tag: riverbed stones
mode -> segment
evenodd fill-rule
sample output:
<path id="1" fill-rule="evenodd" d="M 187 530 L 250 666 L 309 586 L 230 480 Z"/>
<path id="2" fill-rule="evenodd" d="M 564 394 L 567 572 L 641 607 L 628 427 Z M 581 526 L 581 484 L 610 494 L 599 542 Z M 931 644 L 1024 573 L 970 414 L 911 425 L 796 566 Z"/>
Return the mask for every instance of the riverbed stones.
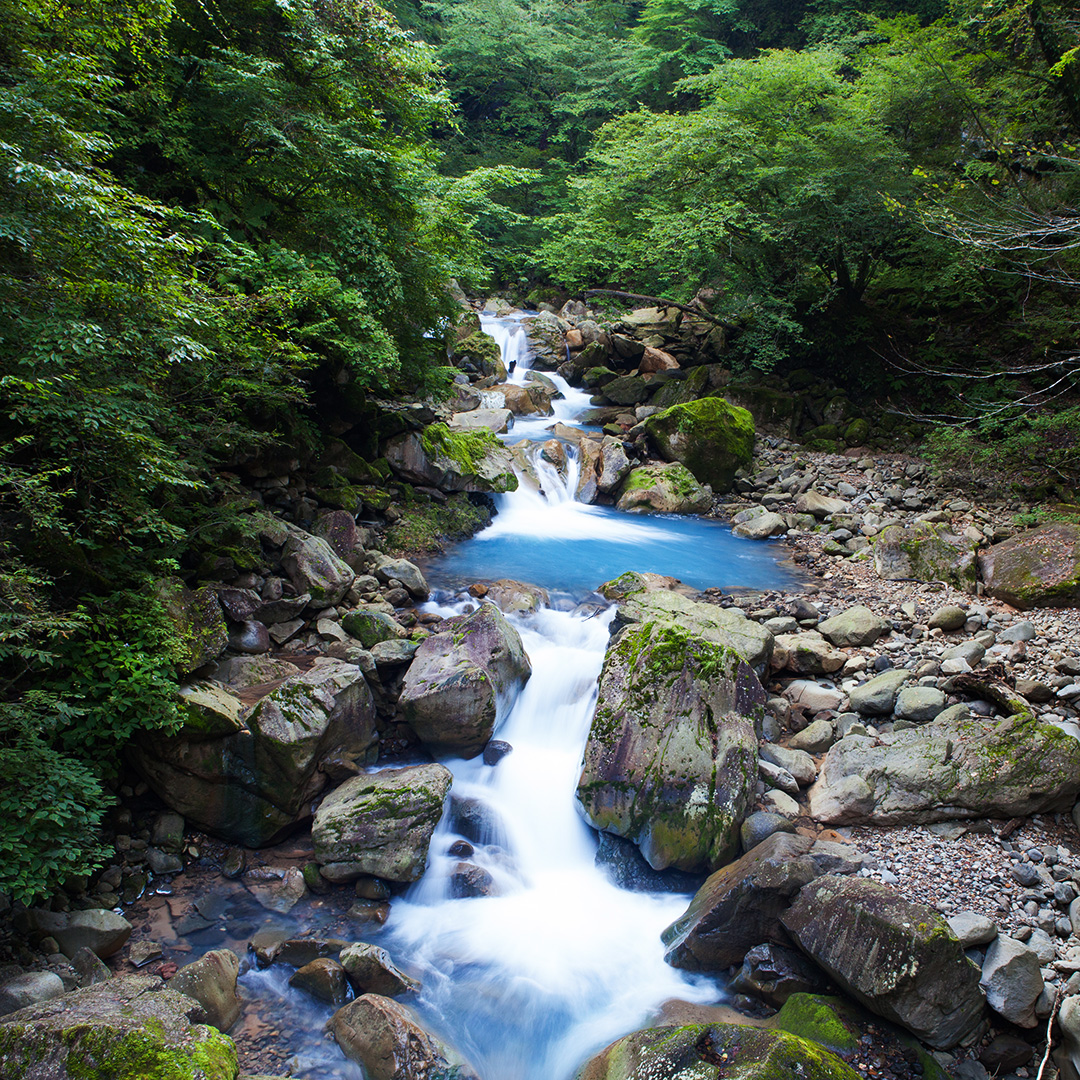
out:
<path id="1" fill-rule="evenodd" d="M 965 950 L 990 944 L 998 935 L 998 928 L 992 920 L 978 912 L 970 911 L 963 911 L 947 917 L 947 922 Z"/>
<path id="2" fill-rule="evenodd" d="M 957 605 L 952 604 L 941 606 L 934 611 L 926 623 L 930 629 L 941 629 L 947 632 L 963 629 L 967 620 L 967 610 Z"/>
<path id="3" fill-rule="evenodd" d="M 920 521 L 910 527 L 895 525 L 884 528 L 874 539 L 873 550 L 875 568 L 879 576 L 887 580 L 899 580 L 910 579 L 925 582 L 941 581 L 963 592 L 975 593 L 977 578 L 975 561 L 976 545 L 970 538 L 951 534 L 945 526 Z"/>
<path id="4" fill-rule="evenodd" d="M 195 1000 L 171 989 L 156 975 L 128 975 L 66 994 L 8 1015 L 0 1024 L 0 1075 L 29 1080 L 54 1080 L 59 1077 L 148 1077 L 171 1075 L 232 1080 L 237 1074 L 237 1053 L 231 1039 L 202 1022 L 203 1007 Z"/>
<path id="5" fill-rule="evenodd" d="M 51 971 L 32 971 L 16 975 L 0 982 L 0 1017 L 60 996 L 65 993 L 64 983 L 58 975 Z"/>
<path id="6" fill-rule="evenodd" d="M 351 778 L 325 798 L 316 813 L 311 831 L 316 860 L 329 871 L 330 880 L 346 882 L 367 874 L 395 882 L 415 882 L 425 869 L 431 835 L 442 814 L 443 802 L 452 782 L 450 771 L 440 764 L 426 764 L 365 774 Z"/>
<path id="7" fill-rule="evenodd" d="M 170 988 L 197 1001 L 203 1006 L 206 1022 L 225 1032 L 236 1022 L 241 1012 L 241 1003 L 237 990 L 239 959 L 230 949 L 211 950 L 198 960 L 179 969 L 168 984 Z"/>
<path id="8" fill-rule="evenodd" d="M 985 549 L 979 556 L 979 569 L 989 595 L 1022 610 L 1038 607 L 1063 607 L 1080 606 L 1080 526 L 1058 523 L 1030 530 Z"/>
<path id="9" fill-rule="evenodd" d="M 761 513 L 735 524 L 732 531 L 735 535 L 751 539 L 764 539 L 785 534 L 788 529 L 787 520 L 779 514 L 769 511 Z"/>
<path id="10" fill-rule="evenodd" d="M 845 512 L 849 509 L 848 505 L 844 500 L 826 495 L 814 489 L 810 489 L 802 494 L 796 499 L 794 508 L 796 513 L 812 515 L 815 519 L 822 520 L 831 515 Z"/>
<path id="11" fill-rule="evenodd" d="M 575 1080 L 691 1080 L 704 1080 L 719 1074 L 736 1080 L 772 1080 L 777 1077 L 803 1077 L 807 1080 L 857 1080 L 858 1074 L 838 1057 L 818 1044 L 784 1032 L 733 1024 L 716 1023 L 705 1025 L 694 1024 L 648 1028 L 623 1037 L 589 1060 L 575 1076 Z"/>
<path id="12" fill-rule="evenodd" d="M 753 420 L 749 412 L 718 397 L 707 397 L 688 403 L 675 405 L 647 418 L 644 425 L 647 438 L 664 460 L 681 462 L 699 482 L 709 485 L 717 495 L 730 490 L 736 471 L 750 463 L 753 449 L 754 431 Z"/>
<path id="13" fill-rule="evenodd" d="M 766 695 L 751 667 L 731 648 L 694 636 L 682 627 L 649 623 L 626 626 L 609 645 L 600 679 L 599 697 L 585 752 L 577 793 L 588 820 L 597 828 L 634 840 L 653 869 L 711 870 L 727 861 L 737 851 L 739 826 L 749 808 L 757 773 L 757 739 Z"/>
<path id="14" fill-rule="evenodd" d="M 759 751 L 760 757 L 784 769 L 793 776 L 800 786 L 808 786 L 813 783 L 817 775 L 817 769 L 811 754 L 805 750 L 772 744 L 763 744 Z M 832 732 L 830 724 L 830 746 L 832 741 Z"/>
<path id="15" fill-rule="evenodd" d="M 849 694 L 850 707 L 863 716 L 887 715 L 893 711 L 897 696 L 902 686 L 913 678 L 913 671 L 895 668 L 885 671 L 851 690 Z"/>
<path id="16" fill-rule="evenodd" d="M 808 854 L 812 842 L 808 838 L 784 832 L 775 832 L 736 861 L 712 874 L 697 892 L 685 913 L 663 931 L 661 936 L 666 948 L 665 959 L 675 967 L 696 971 L 719 971 L 741 962 L 750 948 L 766 942 L 789 945 L 790 941 L 780 922 L 780 914 L 787 909 L 801 888 L 818 876 L 818 870 Z"/>
<path id="17" fill-rule="evenodd" d="M 801 731 L 792 736 L 789 742 L 789 748 L 794 751 L 799 751 L 809 754 L 817 754 L 824 753 L 835 742 L 835 733 L 834 726 L 831 720 L 824 718 L 818 718 Z"/>
<path id="18" fill-rule="evenodd" d="M 980 1021 L 984 1005 L 979 969 L 966 958 L 961 945 L 942 918 L 930 908 L 904 900 L 890 887 L 866 878 L 829 875 L 808 883 L 779 920 L 804 953 L 868 1009 L 904 1027 L 934 1048 L 947 1049 L 971 1033 Z"/>
<path id="19" fill-rule="evenodd" d="M 426 1030 L 411 1009 L 389 998 L 368 993 L 345 1005 L 334 1014 L 328 1026 L 345 1055 L 362 1066 L 369 1080 L 416 1080 L 419 1076 L 429 1080 L 478 1080 L 477 1076 L 456 1051 Z"/>
<path id="20" fill-rule="evenodd" d="M 831 984 L 821 971 L 796 950 L 766 943 L 755 946 L 747 952 L 740 968 L 730 984 L 730 990 L 736 993 L 748 994 L 779 1008 L 794 994 L 814 994 L 827 993 L 831 988 Z"/>
<path id="21" fill-rule="evenodd" d="M 864 647 L 872 645 L 883 635 L 891 631 L 891 624 L 876 614 L 866 606 L 859 605 L 848 609 L 819 623 L 817 631 L 833 645 L 839 648 L 854 647 Z"/>
<path id="22" fill-rule="evenodd" d="M 358 993 L 370 993 L 388 997 L 394 997 L 419 990 L 420 984 L 396 967 L 387 951 L 375 945 L 356 941 L 340 951 L 339 961 Z"/>
<path id="23" fill-rule="evenodd" d="M 849 735 L 831 747 L 809 796 L 811 812 L 816 821 L 832 824 L 878 824 L 925 823 L 979 817 L 1011 817 L 1069 809 L 1080 792 L 1080 742 L 1057 727 L 1040 722 L 1028 713 L 1001 720 L 973 717 L 946 722 L 937 721 L 893 734 L 887 743 L 868 736 Z"/>
<path id="24" fill-rule="evenodd" d="M 669 464 L 653 464 L 634 468 L 623 482 L 617 502 L 617 509 L 626 512 L 646 512 L 692 514 L 704 514 L 711 508 L 713 497 L 711 488 L 702 485 L 684 465 L 674 462 Z"/>
<path id="25" fill-rule="evenodd" d="M 512 698 L 532 673 L 519 635 L 494 604 L 484 603 L 474 612 L 448 620 L 441 631 L 423 640 L 406 674 L 399 703 L 406 720 L 424 744 L 434 751 L 472 757 L 480 753 L 492 734 L 500 701 Z"/>
<path id="26" fill-rule="evenodd" d="M 1007 935 L 1001 934 L 988 946 L 982 967 L 981 984 L 991 1008 L 1005 1019 L 1022 1027 L 1029 1028 L 1035 1027 L 1037 1022 L 1035 1004 L 1044 990 L 1038 955 L 1025 944 Z"/>

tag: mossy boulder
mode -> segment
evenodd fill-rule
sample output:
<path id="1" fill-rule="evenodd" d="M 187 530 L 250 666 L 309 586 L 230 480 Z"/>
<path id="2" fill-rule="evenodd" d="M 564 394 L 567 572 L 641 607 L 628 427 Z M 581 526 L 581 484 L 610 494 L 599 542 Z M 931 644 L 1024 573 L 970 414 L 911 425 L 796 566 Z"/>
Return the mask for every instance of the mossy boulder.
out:
<path id="1" fill-rule="evenodd" d="M 973 540 L 951 534 L 945 526 L 922 522 L 909 528 L 898 526 L 887 527 L 872 541 L 875 568 L 879 576 L 886 580 L 901 580 L 908 579 L 925 582 L 940 581 L 970 594 L 976 591 L 977 578 L 975 561 L 976 546 Z"/>
<path id="2" fill-rule="evenodd" d="M 204 1008 L 195 1000 L 168 988 L 157 975 L 130 975 L 106 981 L 10 1014 L 0 1022 L 0 1076 L 31 1080 L 235 1080 L 239 1073 L 233 1040 L 201 1022 Z"/>
<path id="3" fill-rule="evenodd" d="M 1080 606 L 1080 526 L 1061 523 L 1030 530 L 987 549 L 979 555 L 979 569 L 989 595 L 1022 610 L 1038 607 L 1067 607 Z"/>
<path id="4" fill-rule="evenodd" d="M 692 635 L 682 628 L 649 622 L 624 628 L 609 646 L 602 669 L 598 701 L 586 748 L 577 794 L 588 820 L 597 828 L 635 841 L 652 868 L 698 872 L 722 866 L 737 851 L 740 825 L 750 805 L 757 777 L 757 736 L 766 695 L 751 667 L 732 648 Z"/>
<path id="5" fill-rule="evenodd" d="M 391 616 L 379 610 L 359 608 L 345 613 L 341 620 L 342 626 L 349 635 L 359 641 L 367 649 L 382 641 L 402 639 L 407 636 L 407 631 Z"/>
<path id="6" fill-rule="evenodd" d="M 628 1035 L 603 1050 L 578 1071 L 574 1080 L 716 1080 L 721 1077 L 725 1080 L 857 1080 L 858 1074 L 837 1056 L 819 1045 L 785 1032 L 741 1025 L 717 1024 L 649 1028 Z"/>
<path id="7" fill-rule="evenodd" d="M 659 386 L 653 395 L 650 404 L 663 410 L 675 405 L 692 402 L 707 395 L 710 391 L 712 367 L 707 365 L 693 368 L 685 373 L 685 377 L 669 378 Z"/>
<path id="8" fill-rule="evenodd" d="M 894 889 L 870 879 L 828 875 L 805 885 L 792 907 L 781 916 L 781 922 L 803 952 L 831 976 L 839 986 L 873 1012 L 900 1025 L 936 1049 L 947 1049 L 971 1034 L 983 1017 L 985 997 L 979 984 L 980 969 L 965 956 L 964 949 L 943 918 L 928 906 L 907 902 Z"/>
<path id="9" fill-rule="evenodd" d="M 600 391 L 604 399 L 615 405 L 630 406 L 641 404 L 649 397 L 649 385 L 646 379 L 640 376 L 632 375 L 624 375 L 605 383 Z"/>
<path id="10" fill-rule="evenodd" d="M 850 735 L 831 746 L 809 795 L 811 812 L 816 821 L 832 824 L 909 824 L 986 817 L 1020 817 L 1042 812 L 1068 810 L 1080 793 L 1080 742 L 1053 725 L 1042 723 L 1028 712 L 998 720 L 979 718 L 945 720 L 898 732 L 887 745 L 868 736 Z"/>
<path id="11" fill-rule="evenodd" d="M 749 464 L 753 454 L 754 424 L 750 412 L 719 397 L 709 397 L 692 402 L 677 405 L 649 417 L 645 422 L 646 436 L 663 459 L 683 463 L 699 482 L 710 485 L 715 493 L 730 491 L 737 470 Z"/>
<path id="12" fill-rule="evenodd" d="M 516 490 L 517 481 L 510 452 L 489 429 L 454 431 L 444 424 L 435 422 L 419 432 L 409 432 L 393 437 L 386 446 L 386 458 L 396 475 L 410 483 L 433 486 L 447 492 L 468 491 L 501 493 Z"/>
<path id="13" fill-rule="evenodd" d="M 441 764 L 425 764 L 353 776 L 324 799 L 313 820 L 312 833 L 316 861 L 323 867 L 334 866 L 328 877 L 335 881 L 347 881 L 368 875 L 395 882 L 411 882 L 419 879 L 424 872 L 432 832 L 442 816 L 443 803 L 453 777 Z"/>
<path id="14" fill-rule="evenodd" d="M 500 380 L 504 380 L 508 374 L 502 360 L 500 347 L 494 338 L 475 328 L 463 338 L 452 345 L 449 354 L 449 359 L 452 364 L 466 371 L 472 371 L 482 376 L 494 376 Z"/>
<path id="15" fill-rule="evenodd" d="M 618 509 L 625 511 L 651 511 L 663 513 L 677 513 L 700 514 L 705 513 L 712 507 L 713 495 L 711 489 L 698 483 L 689 469 L 678 463 L 641 466 L 632 470 L 622 485 L 617 503 Z"/>
<path id="16" fill-rule="evenodd" d="M 189 674 L 218 657 L 228 645 L 228 629 L 215 590 L 208 587 L 192 591 L 177 579 L 164 579 L 158 583 L 157 594 L 166 618 L 173 628 L 175 634 L 172 651 L 178 673 L 182 676 Z"/>
<path id="17" fill-rule="evenodd" d="M 724 389 L 724 397 L 731 404 L 750 411 L 756 429 L 766 433 L 794 439 L 804 410 L 802 400 L 799 396 L 764 386 L 730 385 Z"/>
<path id="18" fill-rule="evenodd" d="M 281 562 L 298 594 L 307 595 L 324 606 L 336 604 L 344 597 L 356 576 L 349 564 L 336 554 L 328 541 L 294 526 L 288 526 L 289 535 L 282 550 Z"/>

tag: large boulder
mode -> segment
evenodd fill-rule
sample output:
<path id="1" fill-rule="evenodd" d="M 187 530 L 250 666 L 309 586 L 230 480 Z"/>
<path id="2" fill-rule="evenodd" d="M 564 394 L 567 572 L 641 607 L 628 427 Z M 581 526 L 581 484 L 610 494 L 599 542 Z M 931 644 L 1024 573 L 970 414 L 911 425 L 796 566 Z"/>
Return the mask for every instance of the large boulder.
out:
<path id="1" fill-rule="evenodd" d="M 665 959 L 673 966 L 696 971 L 720 971 L 743 960 L 750 948 L 765 943 L 789 944 L 789 938 L 780 923 L 780 916 L 789 906 L 801 888 L 820 875 L 816 866 L 808 854 L 813 842 L 805 837 L 777 831 L 734 862 L 711 875 L 696 893 L 685 913 L 663 931 L 661 937 L 667 948 Z"/>
<path id="2" fill-rule="evenodd" d="M 980 554 L 978 564 L 987 594 L 1022 610 L 1038 607 L 1080 607 L 1080 526 L 1061 523 L 1030 530 L 987 549 Z"/>
<path id="3" fill-rule="evenodd" d="M 649 1028 L 632 1033 L 610 1045 L 586 1063 L 575 1076 L 575 1080 L 706 1080 L 719 1077 L 730 1080 L 857 1080 L 858 1074 L 839 1057 L 817 1044 L 788 1033 L 735 1024 L 715 1023 Z"/>
<path id="4" fill-rule="evenodd" d="M 426 1030 L 412 1010 L 394 1000 L 373 994 L 366 994 L 340 1008 L 332 1017 L 328 1026 L 345 1055 L 362 1066 L 365 1076 L 373 1080 L 478 1080 L 474 1072 L 453 1049 Z"/>
<path id="5" fill-rule="evenodd" d="M 831 824 L 887 824 L 922 823 L 989 816 L 1012 817 L 1070 809 L 1080 791 L 1080 742 L 1053 725 L 1041 723 L 1028 713 L 999 720 L 971 717 L 936 722 L 894 734 L 887 743 L 868 736 L 850 735 L 832 746 L 809 793 L 811 815 L 818 821 Z"/>
<path id="6" fill-rule="evenodd" d="M 16 917 L 21 929 L 34 931 L 54 938 L 63 954 L 71 959 L 83 948 L 89 948 L 98 958 L 106 958 L 118 952 L 131 936 L 133 927 L 124 917 L 106 909 L 91 908 L 72 912 L 57 912 L 40 909 L 31 909 Z"/>
<path id="7" fill-rule="evenodd" d="M 339 603 L 351 586 L 355 578 L 355 573 L 349 565 L 336 554 L 328 541 L 289 525 L 289 536 L 282 551 L 281 562 L 298 594 L 306 594 L 319 606 L 326 607 Z"/>
<path id="8" fill-rule="evenodd" d="M 976 591 L 977 578 L 975 560 L 977 547 L 972 539 L 948 533 L 947 527 L 924 522 L 920 522 L 909 528 L 897 525 L 884 528 L 872 542 L 875 568 L 879 576 L 887 580 L 913 580 L 925 582 L 941 581 L 964 592 L 972 593 Z"/>
<path id="9" fill-rule="evenodd" d="M 372 763 L 378 751 L 374 702 L 362 672 L 355 665 L 323 656 L 307 671 L 285 679 L 246 711 L 238 699 L 222 690 L 185 698 L 184 725 L 176 734 L 153 732 L 142 734 L 129 749 L 131 759 L 160 798 L 197 827 L 251 847 L 270 843 L 290 826 L 310 816 L 311 802 L 328 784 L 328 772 Z"/>
<path id="10" fill-rule="evenodd" d="M 875 614 L 871 609 L 863 605 L 859 605 L 847 609 L 818 624 L 817 631 L 830 642 L 839 648 L 852 647 L 864 647 L 873 645 L 881 635 L 891 632 L 891 623 Z"/>
<path id="11" fill-rule="evenodd" d="M 699 482 L 710 485 L 716 494 L 730 491 L 737 469 L 749 465 L 752 457 L 755 425 L 749 412 L 718 397 L 707 397 L 693 402 L 677 405 L 648 417 L 644 424 L 647 436 L 663 460 L 680 462 L 686 466 Z"/>
<path id="12" fill-rule="evenodd" d="M 424 744 L 436 752 L 471 757 L 481 752 L 493 731 L 499 703 L 513 696 L 531 675 L 531 668 L 519 635 L 494 604 L 482 604 L 475 612 L 450 619 L 443 630 L 423 640 L 406 675 L 399 703 L 403 716 Z"/>
<path id="13" fill-rule="evenodd" d="M 775 637 L 771 666 L 776 669 L 786 669 L 799 674 L 824 675 L 838 671 L 847 660 L 847 656 L 831 644 L 820 634 L 814 631 L 805 631 L 800 633 L 780 634 Z"/>
<path id="14" fill-rule="evenodd" d="M 349 779 L 324 799 L 315 815 L 312 830 L 315 857 L 331 881 L 346 881 L 369 875 L 396 882 L 413 882 L 424 873 L 432 833 L 442 816 L 444 800 L 452 782 L 451 773 L 440 764 L 425 764 L 364 774 Z"/>
<path id="15" fill-rule="evenodd" d="M 1039 957 L 1032 948 L 1009 936 L 1000 933 L 987 948 L 981 972 L 981 985 L 986 994 L 988 1004 L 1005 1019 L 1022 1027 L 1033 1028 L 1038 1023 L 1034 1006 L 1044 990 Z"/>
<path id="16" fill-rule="evenodd" d="M 208 587 L 192 591 L 177 579 L 164 579 L 157 584 L 157 596 L 165 615 L 173 630 L 172 653 L 180 676 L 188 675 L 213 660 L 224 651 L 228 643 L 228 630 L 216 592 Z"/>
<path id="17" fill-rule="evenodd" d="M 203 1006 L 206 1022 L 225 1032 L 240 1018 L 241 1004 L 237 989 L 237 981 L 240 961 L 236 954 L 227 948 L 209 951 L 198 960 L 179 969 L 170 981 L 169 988 L 196 1000 Z"/>
<path id="18" fill-rule="evenodd" d="M 347 974 L 350 982 L 359 993 L 372 993 L 388 997 L 394 997 L 419 990 L 419 983 L 398 969 L 386 951 L 380 947 L 362 942 L 355 942 L 340 950 L 339 962 Z"/>
<path id="19" fill-rule="evenodd" d="M 622 485 L 616 507 L 623 511 L 698 514 L 706 513 L 712 507 L 713 495 L 711 489 L 698 483 L 693 474 L 683 465 L 678 463 L 641 466 L 632 470 Z"/>
<path id="20" fill-rule="evenodd" d="M 445 491 L 475 491 L 501 493 L 516 490 L 518 483 L 511 454 L 489 429 L 453 431 L 444 424 L 436 423 L 419 432 L 407 432 L 391 439 L 385 449 L 386 459 L 399 477 L 411 483 L 434 486 Z"/>
<path id="21" fill-rule="evenodd" d="M 204 1022 L 203 1007 L 195 1000 L 166 987 L 157 975 L 131 975 L 115 978 L 12 1013 L 0 1021 L 0 1076 L 31 1080 L 63 1080 L 67 1078 L 108 1078 L 112 1080 L 156 1080 L 180 1076 L 192 1080 L 235 1080 L 238 1074 L 237 1055 L 232 1040 Z"/>
<path id="22" fill-rule="evenodd" d="M 731 648 L 695 636 L 682 627 L 648 623 L 624 628 L 609 646 L 601 673 L 599 697 L 585 752 L 577 793 L 588 820 L 598 829 L 634 840 L 653 869 L 710 870 L 722 865 L 737 851 L 739 827 L 749 807 L 757 776 L 757 735 L 766 695 L 751 667 Z"/>
<path id="23" fill-rule="evenodd" d="M 981 1020 L 984 1004 L 979 969 L 965 955 L 962 946 L 943 919 L 933 909 L 904 900 L 893 889 L 869 879 L 829 874 L 806 885 L 780 920 L 800 949 L 869 1010 L 908 1029 L 917 1037 L 939 1050 L 949 1048 L 971 1033 Z"/>

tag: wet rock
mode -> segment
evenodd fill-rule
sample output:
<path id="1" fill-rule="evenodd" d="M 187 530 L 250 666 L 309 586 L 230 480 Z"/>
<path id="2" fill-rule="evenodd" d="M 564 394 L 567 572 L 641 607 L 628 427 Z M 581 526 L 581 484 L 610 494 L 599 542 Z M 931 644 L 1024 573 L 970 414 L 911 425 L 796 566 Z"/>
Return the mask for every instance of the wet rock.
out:
<path id="1" fill-rule="evenodd" d="M 830 875 L 809 883 L 779 920 L 801 949 L 842 987 L 870 1010 L 908 1029 L 918 1038 L 939 1049 L 951 1047 L 970 1033 L 980 1021 L 984 1004 L 977 968 L 965 957 L 961 945 L 945 923 L 931 908 L 905 901 L 893 889 L 868 879 Z"/>
<path id="2" fill-rule="evenodd" d="M 270 648 L 270 637 L 268 629 L 264 623 L 254 620 L 247 620 L 231 630 L 229 634 L 228 643 L 230 648 L 240 653 L 254 655 L 267 653 Z"/>
<path id="3" fill-rule="evenodd" d="M 128 950 L 128 960 L 137 968 L 142 967 L 149 963 L 162 957 L 162 948 L 157 942 L 144 940 L 131 944 Z"/>
<path id="4" fill-rule="evenodd" d="M 339 959 L 351 982 L 359 994 L 368 993 L 389 997 L 394 997 L 418 991 L 421 985 L 395 966 L 386 950 L 371 944 L 356 942 L 341 950 Z"/>
<path id="5" fill-rule="evenodd" d="M 289 867 L 280 878 L 249 886 L 250 892 L 263 909 L 285 915 L 301 900 L 307 895 L 307 889 L 302 870 L 297 867 Z"/>
<path id="6" fill-rule="evenodd" d="M 420 1076 L 428 1080 L 478 1080 L 477 1076 L 456 1051 L 430 1034 L 410 1009 L 388 998 L 369 993 L 344 1006 L 330 1019 L 329 1028 L 345 1055 L 362 1066 L 370 1080 L 414 1080 Z"/>
<path id="7" fill-rule="evenodd" d="M 694 636 L 682 628 L 649 623 L 624 627 L 608 647 L 600 680 L 599 698 L 585 751 L 577 794 L 587 818 L 596 828 L 635 840 L 651 867 L 694 871 L 722 865 L 737 849 L 739 827 L 748 809 L 757 772 L 757 735 L 754 724 L 766 696 L 751 668 L 734 650 Z"/>
<path id="8" fill-rule="evenodd" d="M 0 1017 L 57 997 L 65 993 L 65 987 L 59 976 L 50 971 L 35 971 L 16 975 L 0 982 Z"/>
<path id="9" fill-rule="evenodd" d="M 499 698 L 512 696 L 531 675 L 531 668 L 518 634 L 494 605 L 485 603 L 472 613 L 449 620 L 444 630 L 425 639 L 406 675 L 399 703 L 407 722 L 426 745 L 438 752 L 450 752 L 468 757 L 479 754 L 492 735 Z"/>
<path id="10" fill-rule="evenodd" d="M 818 632 L 835 646 L 842 648 L 847 647 L 863 647 L 873 645 L 882 635 L 891 631 L 891 624 L 878 616 L 866 606 L 857 606 L 848 609 L 820 623 L 817 628 Z"/>
<path id="11" fill-rule="evenodd" d="M 184 818 L 180 815 L 175 813 L 165 812 L 155 816 L 151 836 L 151 843 L 162 850 L 176 854 L 180 853 L 183 847 L 183 838 L 185 826 Z"/>
<path id="12" fill-rule="evenodd" d="M 222 949 L 209 952 L 193 963 L 179 969 L 169 983 L 170 989 L 194 999 L 202 1005 L 205 1013 L 206 1021 L 223 1032 L 229 1030 L 241 1014 L 241 1003 L 237 990 L 239 959 L 231 950 Z"/>
<path id="13" fill-rule="evenodd" d="M 678 463 L 639 466 L 630 472 L 620 490 L 616 508 L 625 512 L 646 512 L 692 514 L 706 513 L 712 507 L 713 493 L 709 487 L 701 485 L 686 467 Z"/>
<path id="14" fill-rule="evenodd" d="M 982 968 L 981 985 L 991 1008 L 1005 1019 L 1022 1027 L 1031 1028 L 1037 1024 L 1035 1005 L 1044 988 L 1039 959 L 1035 952 L 1022 943 L 1006 935 L 1000 935 L 988 946 Z"/>
<path id="15" fill-rule="evenodd" d="M 93 908 L 85 910 L 65 913 L 31 909 L 21 918 L 27 929 L 51 936 L 55 939 L 64 955 L 71 958 L 82 948 L 88 948 L 100 958 L 104 959 L 119 951 L 131 936 L 133 927 L 125 918 L 108 910 Z"/>
<path id="16" fill-rule="evenodd" d="M 382 925 L 386 923 L 390 913 L 390 906 L 387 902 L 357 901 L 348 910 L 347 915 L 355 924 L 369 924 Z"/>
<path id="17" fill-rule="evenodd" d="M 511 744 L 502 740 L 490 740 L 484 748 L 483 757 L 484 764 L 491 766 L 495 765 L 505 757 L 512 752 L 513 748 Z"/>
<path id="18" fill-rule="evenodd" d="M 393 580 L 398 580 L 414 600 L 426 600 L 431 592 L 421 571 L 414 563 L 404 559 L 392 559 L 378 554 L 374 572 L 379 581 L 386 584 Z"/>
<path id="19" fill-rule="evenodd" d="M 779 919 L 803 886 L 818 876 L 818 869 L 807 856 L 812 841 L 805 837 L 778 832 L 771 835 L 736 861 L 711 875 L 697 892 L 684 914 L 663 931 L 661 936 L 666 948 L 665 959 L 674 966 L 694 971 L 719 971 L 742 960 L 748 951 L 756 945 L 768 942 L 787 944 L 789 940 Z"/>
<path id="20" fill-rule="evenodd" d="M 343 1006 L 348 997 L 348 982 L 345 971 L 341 964 L 329 958 L 318 958 L 299 968 L 289 979 L 290 985 L 309 994 L 318 1001 L 337 1007 Z"/>
<path id="21" fill-rule="evenodd" d="M 548 592 L 540 587 L 507 579 L 501 579 L 487 583 L 485 597 L 505 614 L 530 614 L 549 604 L 550 600 Z"/>
<path id="22" fill-rule="evenodd" d="M 451 796 L 450 820 L 452 828 L 470 841 L 476 844 L 491 844 L 506 845 L 507 837 L 505 826 L 497 811 L 488 803 L 478 798 L 458 796 Z"/>
<path id="23" fill-rule="evenodd" d="M 795 993 L 828 993 L 832 986 L 818 968 L 792 949 L 772 944 L 762 944 L 754 947 L 746 954 L 741 967 L 730 984 L 730 990 L 736 993 L 748 994 L 779 1008 Z"/>
<path id="24" fill-rule="evenodd" d="M 269 963 L 281 963 L 300 968 L 317 959 L 326 958 L 334 959 L 348 945 L 348 941 L 332 938 L 303 937 L 284 940 L 270 940 L 269 948 L 257 953 L 262 967 Z"/>
<path id="25" fill-rule="evenodd" d="M 352 878 L 336 876 L 336 880 L 350 880 L 363 875 L 372 875 L 389 881 L 408 882 L 417 880 L 424 872 L 431 835 L 442 815 L 443 801 L 450 787 L 451 775 L 443 765 L 431 764 L 379 771 L 351 778 L 325 798 L 315 815 L 312 831 L 316 859 L 324 866 L 345 866 Z"/>
<path id="26" fill-rule="evenodd" d="M 1058 523 L 1027 531 L 984 550 L 979 556 L 979 568 L 989 595 L 1022 610 L 1038 607 L 1067 607 L 1080 605 L 1080 526 Z"/>
<path id="27" fill-rule="evenodd" d="M 458 862 L 449 876 L 449 891 L 451 896 L 458 899 L 465 898 L 497 895 L 497 891 L 491 874 L 483 868 L 469 862 Z"/>

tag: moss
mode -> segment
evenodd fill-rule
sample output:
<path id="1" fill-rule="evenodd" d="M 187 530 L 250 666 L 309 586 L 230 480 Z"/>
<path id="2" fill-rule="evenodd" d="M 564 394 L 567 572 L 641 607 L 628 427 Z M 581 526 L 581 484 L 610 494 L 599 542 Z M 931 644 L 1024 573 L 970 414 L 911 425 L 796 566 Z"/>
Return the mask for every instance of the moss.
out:
<path id="1" fill-rule="evenodd" d="M 411 501 L 403 505 L 403 517 L 388 530 L 386 538 L 387 550 L 396 555 L 412 555 L 436 553 L 443 550 L 447 541 L 463 539 L 473 536 L 491 523 L 492 511 L 487 502 L 472 501 L 466 493 L 459 493 L 449 497 L 446 503 Z"/>
<path id="2" fill-rule="evenodd" d="M 773 1021 L 777 1027 L 792 1034 L 822 1045 L 834 1051 L 847 1051 L 855 1049 L 858 1040 L 842 1019 L 843 1002 L 839 998 L 800 993 L 790 996 Z"/>
<path id="3" fill-rule="evenodd" d="M 463 476 L 480 476 L 488 454 L 502 445 L 493 432 L 487 429 L 477 429 L 462 431 L 451 431 L 445 424 L 437 423 L 426 427 L 420 435 L 422 448 L 429 459 L 437 463 L 448 462 Z M 500 493 L 517 490 L 517 477 L 507 469 L 504 474 L 490 479 L 492 489 Z"/>
<path id="4" fill-rule="evenodd" d="M 707 397 L 674 406 L 648 418 L 645 425 L 647 435 L 665 457 L 676 460 L 685 465 L 699 482 L 710 484 L 717 493 L 730 489 L 737 469 L 751 462 L 754 437 L 754 424 L 750 412 L 719 397 Z"/>

